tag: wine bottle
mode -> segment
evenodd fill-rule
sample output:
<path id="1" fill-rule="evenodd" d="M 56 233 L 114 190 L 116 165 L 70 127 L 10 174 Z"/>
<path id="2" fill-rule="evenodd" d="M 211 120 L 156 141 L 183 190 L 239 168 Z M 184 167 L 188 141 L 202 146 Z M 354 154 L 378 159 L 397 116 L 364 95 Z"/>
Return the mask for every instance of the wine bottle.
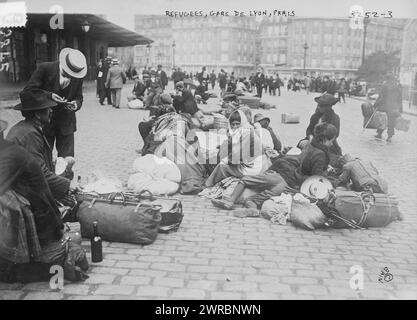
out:
<path id="1" fill-rule="evenodd" d="M 101 262 L 103 260 L 102 253 L 102 240 L 98 232 L 98 225 L 97 221 L 93 221 L 93 237 L 91 240 L 91 254 L 92 262 L 95 263 Z"/>

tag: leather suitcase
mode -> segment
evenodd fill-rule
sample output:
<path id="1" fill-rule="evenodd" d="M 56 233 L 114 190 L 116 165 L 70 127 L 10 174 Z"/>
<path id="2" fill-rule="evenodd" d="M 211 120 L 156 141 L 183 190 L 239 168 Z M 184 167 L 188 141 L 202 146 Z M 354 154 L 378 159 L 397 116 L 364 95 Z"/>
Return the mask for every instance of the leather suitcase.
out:
<path id="1" fill-rule="evenodd" d="M 281 119 L 282 123 L 288 124 L 291 123 L 300 123 L 300 117 L 299 115 L 283 113 L 281 116 Z"/>

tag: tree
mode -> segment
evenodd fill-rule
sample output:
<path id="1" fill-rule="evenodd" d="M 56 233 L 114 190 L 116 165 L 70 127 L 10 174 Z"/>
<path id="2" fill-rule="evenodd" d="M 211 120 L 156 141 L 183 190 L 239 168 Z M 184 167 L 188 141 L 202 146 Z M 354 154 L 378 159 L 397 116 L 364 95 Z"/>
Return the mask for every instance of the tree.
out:
<path id="1" fill-rule="evenodd" d="M 382 82 L 386 74 L 390 72 L 396 73 L 399 68 L 400 64 L 399 51 L 397 51 L 386 53 L 382 51 L 378 51 L 366 57 L 363 64 L 358 71 L 359 75 L 369 82 Z"/>

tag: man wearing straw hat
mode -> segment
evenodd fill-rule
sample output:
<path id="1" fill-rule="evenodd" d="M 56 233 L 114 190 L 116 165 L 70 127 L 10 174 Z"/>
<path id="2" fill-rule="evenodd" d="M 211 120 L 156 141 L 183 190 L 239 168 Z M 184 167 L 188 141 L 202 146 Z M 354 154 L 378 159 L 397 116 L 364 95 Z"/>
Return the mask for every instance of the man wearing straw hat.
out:
<path id="1" fill-rule="evenodd" d="M 76 119 L 75 112 L 81 108 L 83 100 L 82 86 L 83 80 L 87 73 L 87 66 L 86 59 L 83 53 L 78 50 L 67 48 L 61 50 L 58 61 L 41 63 L 32 75 L 24 89 L 32 89 L 36 88 L 46 91 L 49 97 L 59 105 L 53 111 L 50 124 L 45 127 L 45 133 L 52 150 L 55 143 L 58 157 L 74 156 L 74 133 L 76 130 Z"/>
<path id="2" fill-rule="evenodd" d="M 122 69 L 119 65 L 119 60 L 115 58 L 112 61 L 112 67 L 109 69 L 106 80 L 106 88 L 110 88 L 111 94 L 112 106 L 115 108 L 120 108 L 121 92 L 124 83 L 126 83 L 126 76 Z"/>

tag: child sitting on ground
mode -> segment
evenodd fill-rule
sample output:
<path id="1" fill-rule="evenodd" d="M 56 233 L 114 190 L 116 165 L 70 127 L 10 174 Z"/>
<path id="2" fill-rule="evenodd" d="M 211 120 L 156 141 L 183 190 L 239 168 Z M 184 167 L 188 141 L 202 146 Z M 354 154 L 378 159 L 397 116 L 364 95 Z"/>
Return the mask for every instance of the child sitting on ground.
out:
<path id="1" fill-rule="evenodd" d="M 279 153 L 280 152 L 282 147 L 282 143 L 280 141 L 277 137 L 272 128 L 269 126 L 270 122 L 270 118 L 266 117 L 260 113 L 259 113 L 254 116 L 254 125 L 255 127 L 259 125 L 263 128 L 269 131 L 270 134 L 273 142 L 274 148 L 275 151 L 276 149 Z"/>
<path id="2" fill-rule="evenodd" d="M 342 168 L 342 172 L 339 176 L 334 183 L 334 187 L 342 185 L 348 185 L 351 180 L 351 190 L 359 192 L 364 191 L 371 190 L 376 193 L 388 193 L 388 186 L 386 181 L 380 177 L 378 171 L 371 162 L 365 161 L 358 158 L 353 158 L 350 154 L 346 154 L 340 158 L 339 162 Z"/>

